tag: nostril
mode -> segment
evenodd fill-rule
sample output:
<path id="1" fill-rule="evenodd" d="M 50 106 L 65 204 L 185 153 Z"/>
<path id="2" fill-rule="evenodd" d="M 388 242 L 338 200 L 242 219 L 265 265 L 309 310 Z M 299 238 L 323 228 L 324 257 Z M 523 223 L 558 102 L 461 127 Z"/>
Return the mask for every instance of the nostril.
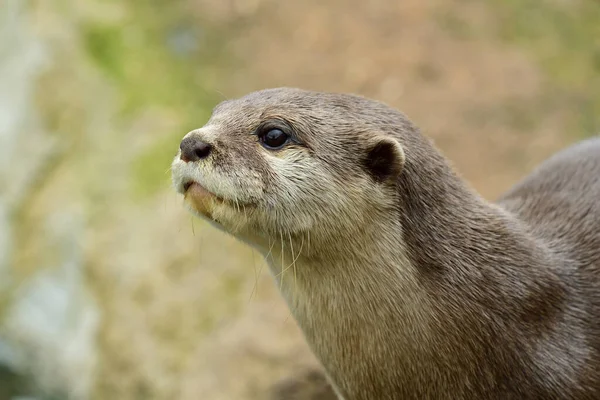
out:
<path id="1" fill-rule="evenodd" d="M 185 162 L 194 162 L 207 157 L 210 154 L 212 147 L 211 145 L 205 142 L 201 141 L 198 137 L 191 136 L 182 140 L 181 145 L 180 143 L 181 154 L 180 158 Z"/>
<path id="2" fill-rule="evenodd" d="M 196 146 L 194 150 L 195 154 L 200 159 L 204 158 L 208 156 L 210 152 L 212 147 L 210 144 L 203 142 L 199 142 Z"/>

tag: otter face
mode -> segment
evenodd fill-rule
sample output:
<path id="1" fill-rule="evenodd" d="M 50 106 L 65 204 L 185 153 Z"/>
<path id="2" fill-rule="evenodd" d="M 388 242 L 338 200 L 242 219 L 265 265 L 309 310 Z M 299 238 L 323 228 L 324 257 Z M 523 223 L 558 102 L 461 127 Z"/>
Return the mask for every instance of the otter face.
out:
<path id="1" fill-rule="evenodd" d="M 217 106 L 206 125 L 185 135 L 172 165 L 173 182 L 177 191 L 183 195 L 192 212 L 209 219 L 228 232 L 250 241 L 308 234 L 312 237 L 334 238 L 345 232 L 354 231 L 367 223 L 377 210 L 385 211 L 395 206 L 396 180 L 402 169 L 404 158 L 402 147 L 395 139 L 376 129 L 374 122 L 378 117 L 375 113 L 382 106 L 355 96 L 318 93 L 284 88 L 259 91 L 238 99 L 224 102 Z"/>

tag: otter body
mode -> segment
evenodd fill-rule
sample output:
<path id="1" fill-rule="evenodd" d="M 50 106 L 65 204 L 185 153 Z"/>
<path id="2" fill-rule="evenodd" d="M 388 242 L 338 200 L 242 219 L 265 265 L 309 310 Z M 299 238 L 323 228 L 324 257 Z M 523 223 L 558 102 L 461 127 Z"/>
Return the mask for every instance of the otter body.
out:
<path id="1" fill-rule="evenodd" d="M 186 135 L 173 165 L 174 184 L 194 212 L 263 252 L 308 343 L 324 367 L 333 391 L 343 399 L 600 399 L 600 138 L 584 141 L 551 158 L 494 204 L 486 202 L 454 172 L 440 152 L 400 113 L 380 103 L 357 96 L 322 93 L 282 88 L 261 91 L 217 106 L 207 125 Z"/>

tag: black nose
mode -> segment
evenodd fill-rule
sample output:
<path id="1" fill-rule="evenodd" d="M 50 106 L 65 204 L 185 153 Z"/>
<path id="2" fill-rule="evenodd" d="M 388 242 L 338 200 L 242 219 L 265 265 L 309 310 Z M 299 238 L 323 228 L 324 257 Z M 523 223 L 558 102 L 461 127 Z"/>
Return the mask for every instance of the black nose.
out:
<path id="1" fill-rule="evenodd" d="M 205 142 L 201 141 L 198 137 L 194 136 L 190 136 L 183 139 L 180 145 L 181 153 L 180 157 L 182 161 L 187 162 L 194 162 L 207 157 L 210 154 L 212 147 L 211 145 Z"/>

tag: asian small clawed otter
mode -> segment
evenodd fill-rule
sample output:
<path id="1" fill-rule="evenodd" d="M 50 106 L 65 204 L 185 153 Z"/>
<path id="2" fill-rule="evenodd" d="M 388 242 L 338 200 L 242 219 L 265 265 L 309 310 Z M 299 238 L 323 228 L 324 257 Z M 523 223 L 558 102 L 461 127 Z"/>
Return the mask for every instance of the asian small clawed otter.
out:
<path id="1" fill-rule="evenodd" d="M 193 211 L 262 252 L 309 344 L 323 366 L 339 399 L 600 399 L 600 139 L 587 140 L 553 156 L 494 205 L 484 200 L 455 173 L 429 140 L 400 113 L 380 103 L 357 96 L 284 88 L 259 91 L 218 105 L 206 125 L 185 135 L 172 166 L 173 182 Z"/>

